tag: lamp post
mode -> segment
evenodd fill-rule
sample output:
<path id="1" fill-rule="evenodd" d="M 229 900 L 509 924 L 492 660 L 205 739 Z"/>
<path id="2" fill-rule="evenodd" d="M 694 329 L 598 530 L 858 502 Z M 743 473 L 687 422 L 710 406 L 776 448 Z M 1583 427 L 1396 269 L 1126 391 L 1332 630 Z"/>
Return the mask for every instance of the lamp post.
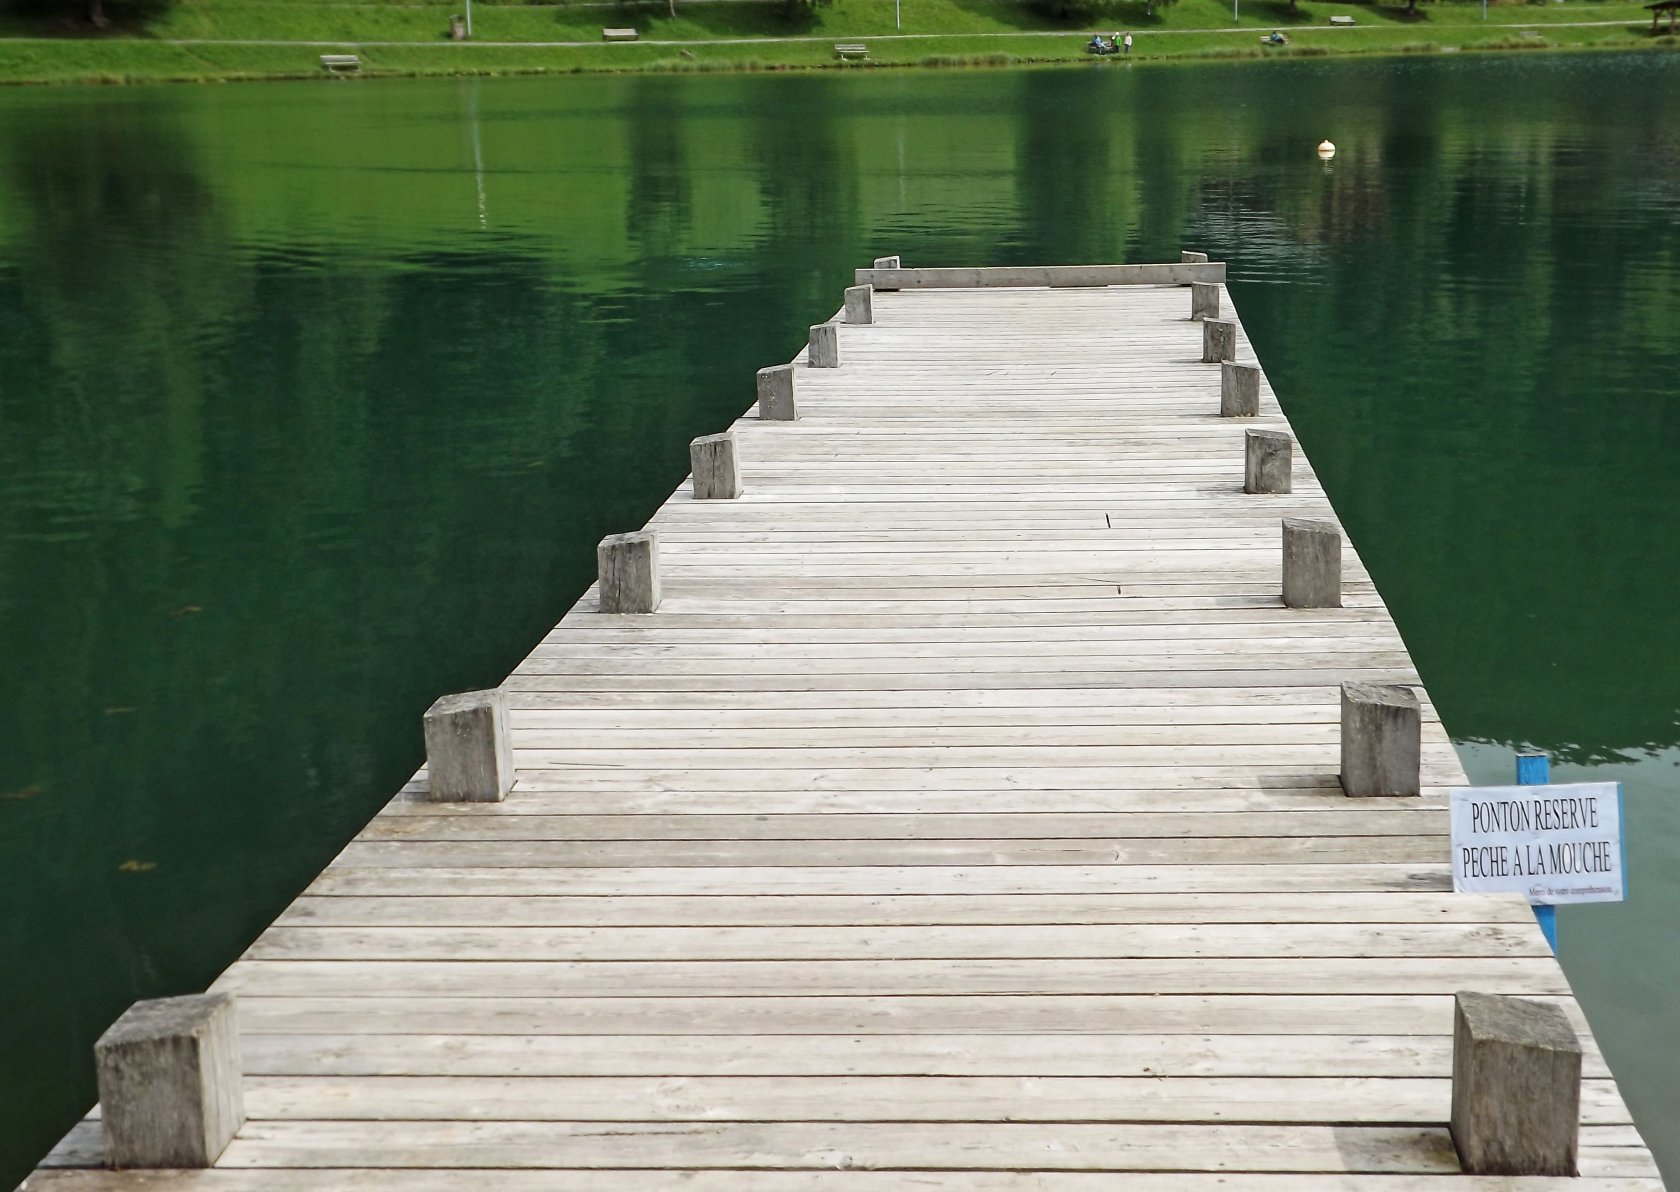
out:
<path id="1" fill-rule="evenodd" d="M 895 0 L 895 29 L 901 30 L 901 0 Z"/>
<path id="2" fill-rule="evenodd" d="M 470 40 L 472 36 L 472 0 L 466 0 L 465 22 L 467 38 Z"/>

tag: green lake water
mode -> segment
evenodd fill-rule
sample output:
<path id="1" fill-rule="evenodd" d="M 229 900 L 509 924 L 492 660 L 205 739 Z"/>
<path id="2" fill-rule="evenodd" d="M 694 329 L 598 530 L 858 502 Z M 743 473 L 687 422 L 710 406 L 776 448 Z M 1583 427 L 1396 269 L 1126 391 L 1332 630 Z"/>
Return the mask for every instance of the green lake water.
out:
<path id="1" fill-rule="evenodd" d="M 134 998 L 202 989 L 330 858 L 421 760 L 419 713 L 439 693 L 498 682 L 591 580 L 596 539 L 640 524 L 685 474 L 687 440 L 722 428 L 749 403 L 754 369 L 786 358 L 835 306 L 854 266 L 891 251 L 918 265 L 1171 259 L 1186 246 L 1230 261 L 1233 295 L 1289 415 L 1394 613 L 1474 779 L 1507 782 L 1516 744 L 1552 752 L 1556 777 L 1626 783 L 1632 900 L 1563 913 L 1564 961 L 1650 1141 L 1680 1169 L 1680 274 L 1680 56 L 1600 55 L 1137 69 L 307 84 L 0 93 L 0 1032 L 0 1187 L 9 1187 L 93 1098 L 90 1042 Z M 1341 151 L 1326 164 L 1311 149 L 1327 135 Z"/>

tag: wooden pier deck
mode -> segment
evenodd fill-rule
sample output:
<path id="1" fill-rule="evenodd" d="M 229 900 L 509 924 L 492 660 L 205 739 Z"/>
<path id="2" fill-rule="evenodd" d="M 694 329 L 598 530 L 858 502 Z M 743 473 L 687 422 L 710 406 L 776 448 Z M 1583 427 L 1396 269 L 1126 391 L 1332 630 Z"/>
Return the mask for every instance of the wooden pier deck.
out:
<path id="1" fill-rule="evenodd" d="M 212 1170 L 142 1174 L 101 1172 L 97 1116 L 80 1125 L 29 1182 L 30 1192 L 161 1189 L 801 1192 L 1184 1190 L 1654 1189 L 1663 1186 L 1565 981 L 1525 905 L 1450 893 L 1445 789 L 1464 774 L 1426 700 L 1422 798 L 1350 800 L 1338 787 L 1338 685 L 1347 678 L 1418 684 L 1397 629 L 1350 548 L 1343 609 L 1285 609 L 1279 602 L 1279 518 L 1335 516 L 1298 448 L 1291 496 L 1242 493 L 1244 428 L 1288 429 L 1268 385 L 1256 420 L 1218 418 L 1219 367 L 1200 363 L 1202 332 L 1178 286 L 967 288 L 876 293 L 874 325 L 841 325 L 839 369 L 798 368 L 799 422 L 739 421 L 744 496 L 700 502 L 682 488 L 656 514 L 665 598 L 654 615 L 602 615 L 589 592 L 507 680 L 518 781 L 504 804 L 429 804 L 413 784 L 385 809 L 214 987 L 237 994 L 248 1120 Z M 1586 1046 L 1580 1180 L 1461 1176 L 1448 1130 L 1454 991 L 1517 994 L 1561 1004 Z"/>

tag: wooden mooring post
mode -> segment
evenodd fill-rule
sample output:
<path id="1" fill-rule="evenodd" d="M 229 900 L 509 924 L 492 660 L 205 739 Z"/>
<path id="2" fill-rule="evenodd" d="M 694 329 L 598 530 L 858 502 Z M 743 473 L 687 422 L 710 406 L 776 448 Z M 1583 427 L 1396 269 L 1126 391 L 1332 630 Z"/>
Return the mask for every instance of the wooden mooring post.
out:
<path id="1" fill-rule="evenodd" d="M 874 324 L 873 299 L 874 288 L 870 283 L 846 288 L 844 292 L 843 318 L 846 323 L 856 325 Z"/>
<path id="2" fill-rule="evenodd" d="M 1282 520 L 1281 595 L 1285 607 L 1301 609 L 1342 607 L 1342 591 L 1341 533 L 1336 523 L 1309 519 L 1287 518 Z"/>
<path id="3" fill-rule="evenodd" d="M 830 322 L 811 326 L 809 330 L 807 353 L 807 363 L 809 367 L 820 368 L 837 368 L 840 364 L 837 324 Z"/>
<path id="4" fill-rule="evenodd" d="M 876 258 L 872 261 L 872 268 L 876 270 L 897 270 L 902 268 L 900 255 L 890 255 Z M 874 289 L 881 292 L 896 292 L 896 287 L 879 285 L 875 285 Z"/>
<path id="5" fill-rule="evenodd" d="M 794 386 L 794 367 L 790 364 L 782 364 L 759 369 L 756 377 L 758 417 L 766 421 L 795 421 L 798 417 Z"/>
<path id="6" fill-rule="evenodd" d="M 1221 363 L 1221 392 L 1220 415 L 1224 417 L 1256 417 L 1259 412 L 1259 392 L 1260 370 L 1255 366 L 1226 361 Z"/>
<path id="7" fill-rule="evenodd" d="M 1214 319 L 1206 319 L 1202 322 L 1203 332 L 1202 363 L 1217 363 L 1234 360 L 1236 349 L 1236 326 L 1232 322 Z"/>
<path id="8" fill-rule="evenodd" d="M 1452 1082 L 1451 1135 L 1465 1173 L 1483 1175 L 1540 1176 L 1576 1176 L 1578 1164 L 1582 1047 L 1565 1014 L 1555 1005 L 1513 997 L 1460 991 L 1455 997 Z"/>
<path id="9" fill-rule="evenodd" d="M 657 534 L 651 530 L 609 536 L 601 541 L 597 550 L 599 575 L 600 611 L 604 613 L 648 614 L 656 611 L 661 601 L 661 591 Z"/>
<path id="10" fill-rule="evenodd" d="M 235 1001 L 228 993 L 183 996 L 135 1002 L 98 1040 L 94 1048 L 107 1164 L 119 1168 L 206 1168 L 215 1162 L 245 1120 Z"/>
<path id="11" fill-rule="evenodd" d="M 1421 794 L 1421 711 L 1416 695 L 1408 688 L 1397 685 L 1351 682 L 1341 683 L 1340 754 L 1340 781 L 1345 794 L 1352 797 L 1415 796 Z"/>
<path id="12" fill-rule="evenodd" d="M 1248 429 L 1245 434 L 1245 467 L 1244 492 L 1250 494 L 1289 494 L 1292 490 L 1292 442 L 1288 433 L 1258 429 Z"/>
<path id="13" fill-rule="evenodd" d="M 740 497 L 742 489 L 736 437 L 734 431 L 694 438 L 690 446 L 693 497 L 698 500 L 733 499 Z"/>
<path id="14" fill-rule="evenodd" d="M 428 798 L 435 802 L 502 802 L 514 782 L 505 700 L 502 691 L 493 689 L 447 695 L 436 700 L 422 717 L 428 768 Z"/>
<path id="15" fill-rule="evenodd" d="M 1195 321 L 1218 318 L 1220 314 L 1220 286 L 1216 283 L 1192 282 L 1191 287 L 1191 307 L 1190 320 Z"/>

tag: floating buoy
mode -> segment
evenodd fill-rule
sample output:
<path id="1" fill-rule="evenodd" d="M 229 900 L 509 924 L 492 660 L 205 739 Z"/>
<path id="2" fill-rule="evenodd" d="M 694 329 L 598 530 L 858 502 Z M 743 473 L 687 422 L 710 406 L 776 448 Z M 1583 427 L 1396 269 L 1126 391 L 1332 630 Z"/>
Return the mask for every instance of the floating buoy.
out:
<path id="1" fill-rule="evenodd" d="M 1326 139 L 1320 142 L 1317 147 L 1317 153 L 1319 157 L 1327 159 L 1334 156 L 1336 152 L 1336 147 L 1330 140 Z"/>

